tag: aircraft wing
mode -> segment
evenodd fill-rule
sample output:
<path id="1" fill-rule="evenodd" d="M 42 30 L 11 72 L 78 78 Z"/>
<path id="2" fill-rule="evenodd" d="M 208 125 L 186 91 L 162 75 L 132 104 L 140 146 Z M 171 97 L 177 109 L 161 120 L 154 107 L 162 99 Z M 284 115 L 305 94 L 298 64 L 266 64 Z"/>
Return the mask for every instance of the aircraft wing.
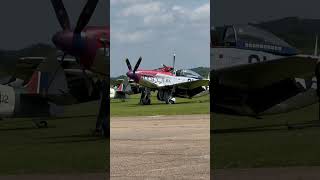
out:
<path id="1" fill-rule="evenodd" d="M 215 73 L 218 74 L 219 80 L 224 85 L 243 89 L 247 89 L 262 88 L 266 86 L 285 79 L 292 78 L 309 78 L 313 76 L 318 58 L 314 56 L 300 55 L 291 56 L 275 60 L 265 61 L 260 63 L 256 63 L 243 65 L 215 70 Z"/>
<path id="2" fill-rule="evenodd" d="M 198 80 L 187 82 L 177 84 L 173 85 L 181 89 L 190 90 L 203 86 L 209 86 L 209 80 L 205 80 L 206 79 L 202 80 Z"/>

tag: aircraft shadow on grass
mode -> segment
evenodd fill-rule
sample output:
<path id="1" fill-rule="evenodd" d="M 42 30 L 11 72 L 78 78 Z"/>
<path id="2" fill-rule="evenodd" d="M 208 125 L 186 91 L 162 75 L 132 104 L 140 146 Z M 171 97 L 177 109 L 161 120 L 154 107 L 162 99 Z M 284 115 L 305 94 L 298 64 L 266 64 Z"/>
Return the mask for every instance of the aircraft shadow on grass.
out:
<path id="1" fill-rule="evenodd" d="M 47 144 L 48 143 L 51 144 L 68 143 L 72 143 L 87 142 L 102 141 L 106 141 L 106 139 L 99 136 L 94 136 L 91 134 L 75 134 L 71 135 L 57 136 L 44 137 L 38 138 L 44 140 L 48 140 Z"/>
<path id="2" fill-rule="evenodd" d="M 175 106 L 181 104 L 185 104 L 200 103 L 209 102 L 209 99 L 208 101 L 204 100 L 205 101 L 195 101 L 181 102 L 177 102 L 171 106 Z M 134 107 L 145 106 L 149 106 L 147 105 L 143 105 L 136 103 L 138 104 L 129 104 L 128 107 Z M 167 106 L 168 106 L 167 104 L 163 103 L 157 103 L 153 104 L 150 104 L 150 106 L 156 105 Z"/>
<path id="3" fill-rule="evenodd" d="M 88 115 L 82 115 L 70 116 L 66 116 L 56 117 L 52 119 L 48 119 L 50 120 L 59 119 L 63 119 L 78 118 L 84 118 L 93 117 L 97 117 L 97 114 L 90 114 Z"/>
<path id="4" fill-rule="evenodd" d="M 20 131 L 27 130 L 25 131 L 30 130 L 34 130 L 36 129 L 43 130 L 44 128 L 30 127 L 19 127 L 17 128 L 0 128 L 0 132 L 11 131 Z M 53 126 L 51 126 L 46 128 L 45 129 L 57 128 Z"/>
<path id="5" fill-rule="evenodd" d="M 1 128 L 1 125 L 0 128 L 0 132 L 11 131 L 15 131 L 32 130 L 41 130 L 57 128 L 58 127 L 52 124 L 45 128 L 39 128 L 35 126 L 31 126 L 27 127 L 26 126 L 22 127 L 18 127 L 14 128 L 15 127 L 7 128 Z M 86 115 L 68 116 L 64 116 L 52 118 L 53 117 L 47 118 L 42 118 L 45 119 L 49 121 L 52 121 L 60 119 L 80 118 L 82 118 L 96 117 L 98 115 L 92 114 L 90 115 Z M 0 123 L 3 125 L 13 123 L 10 121 L 4 121 Z M 18 123 L 24 122 L 28 122 L 31 120 L 16 120 L 18 121 L 13 120 L 16 122 L 20 122 Z M 35 118 L 40 120 L 41 118 Z M 17 126 L 19 126 L 18 124 Z M 32 125 L 32 122 L 31 123 Z"/>
<path id="6" fill-rule="evenodd" d="M 302 129 L 311 128 L 320 127 L 320 120 L 315 120 L 306 122 L 301 123 L 283 124 L 276 124 L 261 126 L 256 126 L 240 128 L 234 128 L 220 129 L 216 129 L 210 130 L 210 134 L 218 134 L 237 133 L 241 133 L 260 132 L 276 131 L 291 130 L 298 130 Z"/>

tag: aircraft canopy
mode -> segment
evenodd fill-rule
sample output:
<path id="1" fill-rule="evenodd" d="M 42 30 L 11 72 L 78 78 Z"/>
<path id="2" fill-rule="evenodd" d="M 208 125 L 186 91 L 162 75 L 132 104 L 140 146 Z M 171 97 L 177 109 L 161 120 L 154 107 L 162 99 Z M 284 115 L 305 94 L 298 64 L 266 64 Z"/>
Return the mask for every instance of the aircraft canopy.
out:
<path id="1" fill-rule="evenodd" d="M 289 44 L 279 38 L 273 34 L 251 25 L 235 25 L 231 26 L 228 26 L 226 30 L 225 31 L 224 38 L 224 42 L 234 43 L 237 41 L 242 41 L 246 42 L 257 43 L 273 45 L 277 45 L 283 47 L 287 47 L 292 48 Z"/>
<path id="2" fill-rule="evenodd" d="M 179 70 L 176 71 L 176 76 L 181 76 L 194 78 L 199 79 L 203 79 L 203 77 L 197 73 L 191 70 L 183 69 Z"/>

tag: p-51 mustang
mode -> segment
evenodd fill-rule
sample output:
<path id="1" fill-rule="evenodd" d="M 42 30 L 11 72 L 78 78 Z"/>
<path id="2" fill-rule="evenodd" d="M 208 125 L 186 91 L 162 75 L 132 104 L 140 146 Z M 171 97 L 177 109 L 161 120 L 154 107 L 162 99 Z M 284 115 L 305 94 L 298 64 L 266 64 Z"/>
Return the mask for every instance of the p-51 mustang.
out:
<path id="1" fill-rule="evenodd" d="M 158 101 L 163 101 L 167 104 L 172 104 L 176 102 L 176 100 L 174 97 L 190 98 L 206 90 L 204 87 L 209 85 L 209 80 L 205 79 L 198 74 L 190 70 L 179 70 L 175 71 L 173 67 L 164 65 L 160 68 L 152 70 L 146 70 L 138 69 L 141 62 L 142 58 L 140 57 L 133 70 L 128 59 L 126 61 L 129 70 L 126 75 L 144 88 L 141 93 L 140 104 L 146 105 L 151 104 L 151 98 L 150 100 L 151 91 L 158 90 L 157 97 Z"/>
<path id="2" fill-rule="evenodd" d="M 36 62 L 35 58 L 29 57 L 31 58 L 21 58 L 16 65 L 18 70 L 21 67 L 25 68 L 24 73 L 20 74 L 7 74 L 15 81 L 9 81 L 0 85 L 0 117 L 31 117 L 36 119 L 59 115 L 64 112 L 62 106 L 66 105 L 97 100 L 100 98 L 99 87 L 99 81 L 94 82 L 94 77 L 87 78 L 73 73 L 77 70 L 81 72 L 83 70 L 73 67 L 71 63 L 67 66 L 73 69 L 64 69 L 56 59 L 50 58 L 45 58 Z M 47 122 L 43 120 L 39 122 L 33 119 L 37 126 L 40 127 L 47 126 Z M 91 89 L 86 88 L 86 83 L 91 83 L 92 85 Z M 29 73 L 33 71 L 33 75 Z M 27 63 L 30 66 L 26 66 Z"/>
<path id="3" fill-rule="evenodd" d="M 299 54 L 298 50 L 277 37 L 273 34 L 256 27 L 249 25 L 233 25 L 224 27 L 222 37 L 215 36 L 215 31 L 211 31 L 212 44 L 211 53 L 211 79 L 213 79 L 212 87 L 211 106 L 211 112 L 252 116 L 257 117 L 263 115 L 281 113 L 286 112 L 307 106 L 317 102 L 316 64 L 319 58 L 317 55 L 317 39 L 314 55 L 307 55 Z"/>

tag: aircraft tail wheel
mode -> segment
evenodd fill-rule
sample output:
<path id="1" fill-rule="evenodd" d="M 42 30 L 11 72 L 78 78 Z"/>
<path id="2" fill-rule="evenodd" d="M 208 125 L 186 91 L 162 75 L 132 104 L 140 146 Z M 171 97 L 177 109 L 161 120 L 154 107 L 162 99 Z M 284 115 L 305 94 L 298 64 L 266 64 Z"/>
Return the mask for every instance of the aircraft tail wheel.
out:
<path id="1" fill-rule="evenodd" d="M 39 122 L 35 122 L 36 126 L 39 128 L 48 128 L 48 124 L 47 121 L 41 121 Z"/>
<path id="2" fill-rule="evenodd" d="M 47 128 L 48 126 L 48 125 L 47 121 L 40 121 L 40 125 L 44 128 Z"/>

